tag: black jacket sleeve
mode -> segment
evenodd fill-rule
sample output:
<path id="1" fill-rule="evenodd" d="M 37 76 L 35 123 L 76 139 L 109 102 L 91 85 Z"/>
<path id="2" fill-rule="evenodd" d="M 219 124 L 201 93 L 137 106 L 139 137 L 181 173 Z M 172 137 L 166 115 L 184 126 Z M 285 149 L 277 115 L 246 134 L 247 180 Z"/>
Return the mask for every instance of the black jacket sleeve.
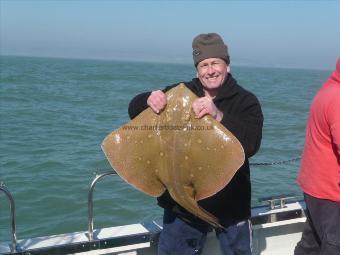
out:
<path id="1" fill-rule="evenodd" d="M 224 114 L 221 123 L 223 125 L 235 135 L 241 143 L 244 149 L 245 154 L 247 158 L 252 156 L 259 150 L 261 142 L 262 136 L 263 116 L 260 104 L 256 97 L 250 93 L 247 95 L 243 95 L 239 100 L 238 108 L 237 113 L 228 111 L 223 111 L 223 106 L 221 110 Z"/>
<path id="2" fill-rule="evenodd" d="M 147 102 L 148 97 L 150 96 L 151 92 L 145 92 L 134 97 L 131 101 L 128 108 L 128 112 L 130 119 L 133 119 L 148 107 Z"/>

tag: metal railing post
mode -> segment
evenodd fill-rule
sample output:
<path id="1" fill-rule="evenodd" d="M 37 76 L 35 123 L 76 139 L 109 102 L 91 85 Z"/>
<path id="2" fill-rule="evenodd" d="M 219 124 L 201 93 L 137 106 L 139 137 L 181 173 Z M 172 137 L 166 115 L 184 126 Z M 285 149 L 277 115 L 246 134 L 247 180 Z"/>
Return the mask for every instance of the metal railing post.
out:
<path id="1" fill-rule="evenodd" d="M 112 171 L 101 174 L 97 175 L 96 176 L 91 183 L 90 188 L 88 194 L 88 237 L 89 241 L 92 241 L 93 239 L 93 230 L 94 226 L 93 213 L 93 193 L 96 183 L 105 176 L 112 175 L 116 174 L 116 172 Z"/>
<path id="2" fill-rule="evenodd" d="M 13 197 L 9 191 L 2 182 L 1 184 L 0 182 L 0 191 L 4 192 L 7 197 L 8 198 L 10 203 L 11 221 L 11 228 L 12 232 L 11 234 L 12 242 L 10 248 L 11 248 L 11 252 L 13 252 L 17 251 L 17 242 L 16 231 L 16 227 L 15 208 L 15 202 Z"/>

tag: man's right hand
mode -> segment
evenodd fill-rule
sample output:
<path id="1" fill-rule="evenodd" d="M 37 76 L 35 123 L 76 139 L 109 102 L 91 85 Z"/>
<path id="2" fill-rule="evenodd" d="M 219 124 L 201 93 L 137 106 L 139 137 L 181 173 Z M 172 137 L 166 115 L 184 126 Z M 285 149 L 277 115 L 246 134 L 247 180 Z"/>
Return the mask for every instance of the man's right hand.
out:
<path id="1" fill-rule="evenodd" d="M 167 99 L 165 93 L 160 90 L 156 90 L 158 91 L 152 91 L 152 93 L 150 95 L 147 100 L 147 104 L 154 112 L 158 114 L 165 108 L 167 103 Z"/>

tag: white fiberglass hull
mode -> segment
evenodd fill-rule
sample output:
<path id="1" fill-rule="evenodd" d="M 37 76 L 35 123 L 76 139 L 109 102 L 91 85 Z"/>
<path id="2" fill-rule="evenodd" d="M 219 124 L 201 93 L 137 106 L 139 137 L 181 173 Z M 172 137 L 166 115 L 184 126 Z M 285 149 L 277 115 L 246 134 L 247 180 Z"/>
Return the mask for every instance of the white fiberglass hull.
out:
<path id="1" fill-rule="evenodd" d="M 9 242 L 0 244 L 0 254 L 46 254 L 51 255 L 56 254 L 60 255 L 65 254 L 91 254 L 95 255 L 99 254 L 144 255 L 152 255 L 156 254 L 158 237 L 162 227 L 157 221 L 145 224 L 134 224 L 93 230 L 93 240 L 89 241 L 87 231 L 45 237 L 41 237 L 23 240 L 18 240 L 16 250 L 11 251 Z M 270 209 L 265 206 L 258 207 L 252 209 L 253 237 L 253 254 L 283 255 L 292 254 L 296 243 L 300 240 L 305 220 L 303 202 L 287 203 L 284 208 Z M 214 232 L 209 232 L 203 255 L 220 255 L 219 245 Z"/>

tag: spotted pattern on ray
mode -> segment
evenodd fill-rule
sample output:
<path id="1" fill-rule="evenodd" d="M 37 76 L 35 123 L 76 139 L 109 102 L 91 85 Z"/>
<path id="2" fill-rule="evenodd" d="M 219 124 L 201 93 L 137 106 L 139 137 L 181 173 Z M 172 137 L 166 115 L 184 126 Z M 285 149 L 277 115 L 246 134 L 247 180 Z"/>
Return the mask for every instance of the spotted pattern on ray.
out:
<path id="1" fill-rule="evenodd" d="M 165 110 L 159 114 L 155 114 L 149 107 L 135 118 L 110 134 L 103 141 L 102 148 L 112 167 L 125 181 L 148 195 L 158 197 L 167 189 L 174 200 L 191 213 L 214 226 L 220 226 L 218 219 L 198 206 L 197 201 L 211 196 L 215 194 L 227 185 L 244 161 L 244 151 L 239 141 L 222 125 L 210 116 L 206 116 L 200 119 L 196 118 L 191 108 L 193 102 L 197 97 L 182 83 L 166 93 L 168 103 Z M 210 127 L 205 129 L 196 129 L 192 127 Z"/>

